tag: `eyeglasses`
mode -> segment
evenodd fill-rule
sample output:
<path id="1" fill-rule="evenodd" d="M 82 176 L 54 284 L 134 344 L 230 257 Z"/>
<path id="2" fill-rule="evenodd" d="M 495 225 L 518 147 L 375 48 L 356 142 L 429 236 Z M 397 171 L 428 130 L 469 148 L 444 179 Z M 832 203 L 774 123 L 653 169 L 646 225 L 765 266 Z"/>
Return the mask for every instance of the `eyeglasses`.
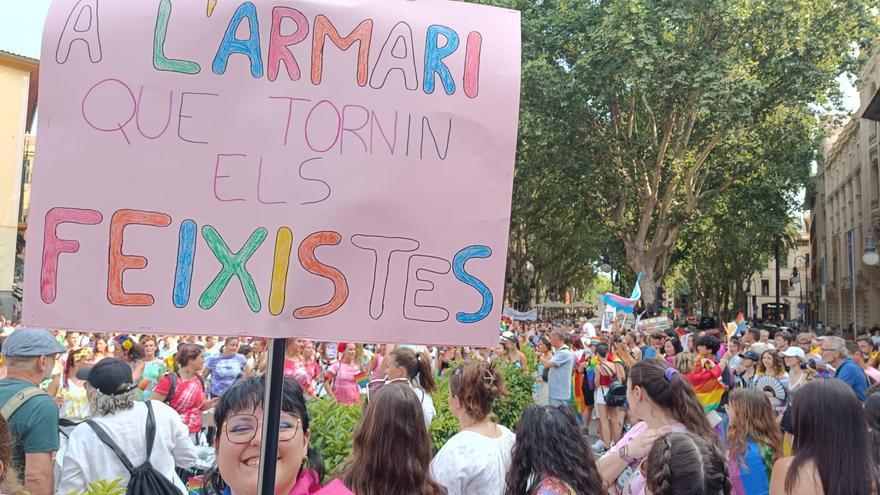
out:
<path id="1" fill-rule="evenodd" d="M 242 444 L 251 442 L 255 437 L 260 424 L 262 420 L 251 414 L 237 414 L 229 417 L 226 421 L 225 426 L 227 438 L 231 443 Z M 293 439 L 296 435 L 301 420 L 293 415 L 282 413 L 280 418 L 279 427 L 279 441 L 287 441 Z"/>
<path id="2" fill-rule="evenodd" d="M 365 401 L 369 402 L 370 398 L 370 394 L 373 393 L 382 387 L 388 384 L 399 382 L 409 383 L 409 379 L 403 377 L 390 380 L 384 379 L 375 380 L 371 380 L 368 384 L 366 388 L 366 394 Z"/>

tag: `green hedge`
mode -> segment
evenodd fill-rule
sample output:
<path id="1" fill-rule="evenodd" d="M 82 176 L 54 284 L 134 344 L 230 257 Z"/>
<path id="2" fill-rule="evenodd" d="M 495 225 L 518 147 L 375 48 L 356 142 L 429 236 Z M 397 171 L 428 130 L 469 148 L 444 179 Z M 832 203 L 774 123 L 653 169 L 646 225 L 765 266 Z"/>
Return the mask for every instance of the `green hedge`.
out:
<path id="1" fill-rule="evenodd" d="M 309 401 L 308 407 L 312 429 L 311 446 L 321 453 L 324 460 L 328 476 L 331 477 L 338 474 L 343 462 L 352 450 L 353 433 L 363 412 L 359 405 L 345 406 L 325 397 Z M 504 362 L 499 369 L 511 394 L 498 400 L 493 411 L 499 423 L 514 431 L 524 408 L 533 402 L 534 376 Z M 450 437 L 459 431 L 459 423 L 450 413 L 448 402 L 449 388 L 448 379 L 444 377 L 438 381 L 438 389 L 433 398 L 436 411 L 430 430 L 434 451 L 438 451 Z M 454 367 L 447 370 L 446 376 L 450 376 Z M 530 362 L 534 359 L 532 354 Z"/>

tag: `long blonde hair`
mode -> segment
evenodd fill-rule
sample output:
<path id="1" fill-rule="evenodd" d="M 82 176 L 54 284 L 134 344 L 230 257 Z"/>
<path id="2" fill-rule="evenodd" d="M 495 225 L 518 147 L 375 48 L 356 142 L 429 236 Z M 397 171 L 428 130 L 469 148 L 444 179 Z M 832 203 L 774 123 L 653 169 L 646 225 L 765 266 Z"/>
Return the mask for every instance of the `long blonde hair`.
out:
<path id="1" fill-rule="evenodd" d="M 728 442 L 730 459 L 736 457 L 742 462 L 747 450 L 747 438 L 751 437 L 754 441 L 765 445 L 771 448 L 773 452 L 773 463 L 782 455 L 782 436 L 779 428 L 775 420 L 775 413 L 768 397 L 759 389 L 749 387 L 734 389 L 729 396 L 729 407 L 735 411 L 728 429 Z"/>

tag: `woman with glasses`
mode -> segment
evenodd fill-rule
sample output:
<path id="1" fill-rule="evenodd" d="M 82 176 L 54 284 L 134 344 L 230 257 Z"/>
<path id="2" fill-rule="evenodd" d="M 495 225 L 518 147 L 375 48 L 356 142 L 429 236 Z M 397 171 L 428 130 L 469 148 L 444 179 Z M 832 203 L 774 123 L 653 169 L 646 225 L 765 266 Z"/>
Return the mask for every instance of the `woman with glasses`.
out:
<path id="1" fill-rule="evenodd" d="M 504 426 L 495 423 L 490 416 L 495 400 L 507 393 L 503 380 L 495 365 L 481 360 L 468 362 L 453 371 L 449 381 L 449 410 L 459 422 L 461 431 L 449 439 L 431 462 L 431 471 L 436 480 L 447 489 L 448 495 L 502 495 L 505 490 L 505 478 L 510 464 L 511 454 L 515 441 L 515 435 Z"/>
<path id="2" fill-rule="evenodd" d="M 447 492 L 433 477 L 429 469 L 432 453 L 431 438 L 422 416 L 422 406 L 413 388 L 403 381 L 390 383 L 371 393 L 371 398 L 364 411 L 364 415 L 354 433 L 353 450 L 342 477 L 347 488 L 359 495 L 443 495 Z"/>
<path id="3" fill-rule="evenodd" d="M 262 378 L 256 377 L 238 381 L 226 390 L 215 410 L 215 422 L 219 432 L 215 440 L 216 466 L 207 474 L 206 483 L 219 495 L 256 495 L 258 491 L 265 384 Z M 311 432 L 309 428 L 309 418 L 302 390 L 297 382 L 291 379 L 285 379 L 283 384 L 276 471 L 275 495 L 302 495 L 316 493 L 323 475 L 323 462 L 318 453 L 309 447 Z"/>

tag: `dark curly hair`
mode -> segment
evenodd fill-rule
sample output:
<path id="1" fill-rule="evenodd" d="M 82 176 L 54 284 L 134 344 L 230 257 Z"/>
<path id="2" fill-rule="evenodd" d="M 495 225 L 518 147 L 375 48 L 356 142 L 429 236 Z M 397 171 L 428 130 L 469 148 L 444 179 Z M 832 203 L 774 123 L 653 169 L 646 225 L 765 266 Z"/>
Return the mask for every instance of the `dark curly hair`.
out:
<path id="1" fill-rule="evenodd" d="M 697 435 L 687 432 L 674 432 L 657 439 L 647 457 L 645 470 L 646 486 L 653 495 L 730 495 L 732 488 L 729 476 L 727 461 L 718 446 Z"/>
<path id="2" fill-rule="evenodd" d="M 578 431 L 577 421 L 571 409 L 567 407 L 557 407 L 530 405 L 525 409 L 516 429 L 516 442 L 512 452 L 510 467 L 507 474 L 505 495 L 522 495 L 532 493 L 543 478 L 555 478 L 569 484 L 578 495 L 600 495 L 605 493 L 592 451 L 582 435 L 571 433 Z"/>

